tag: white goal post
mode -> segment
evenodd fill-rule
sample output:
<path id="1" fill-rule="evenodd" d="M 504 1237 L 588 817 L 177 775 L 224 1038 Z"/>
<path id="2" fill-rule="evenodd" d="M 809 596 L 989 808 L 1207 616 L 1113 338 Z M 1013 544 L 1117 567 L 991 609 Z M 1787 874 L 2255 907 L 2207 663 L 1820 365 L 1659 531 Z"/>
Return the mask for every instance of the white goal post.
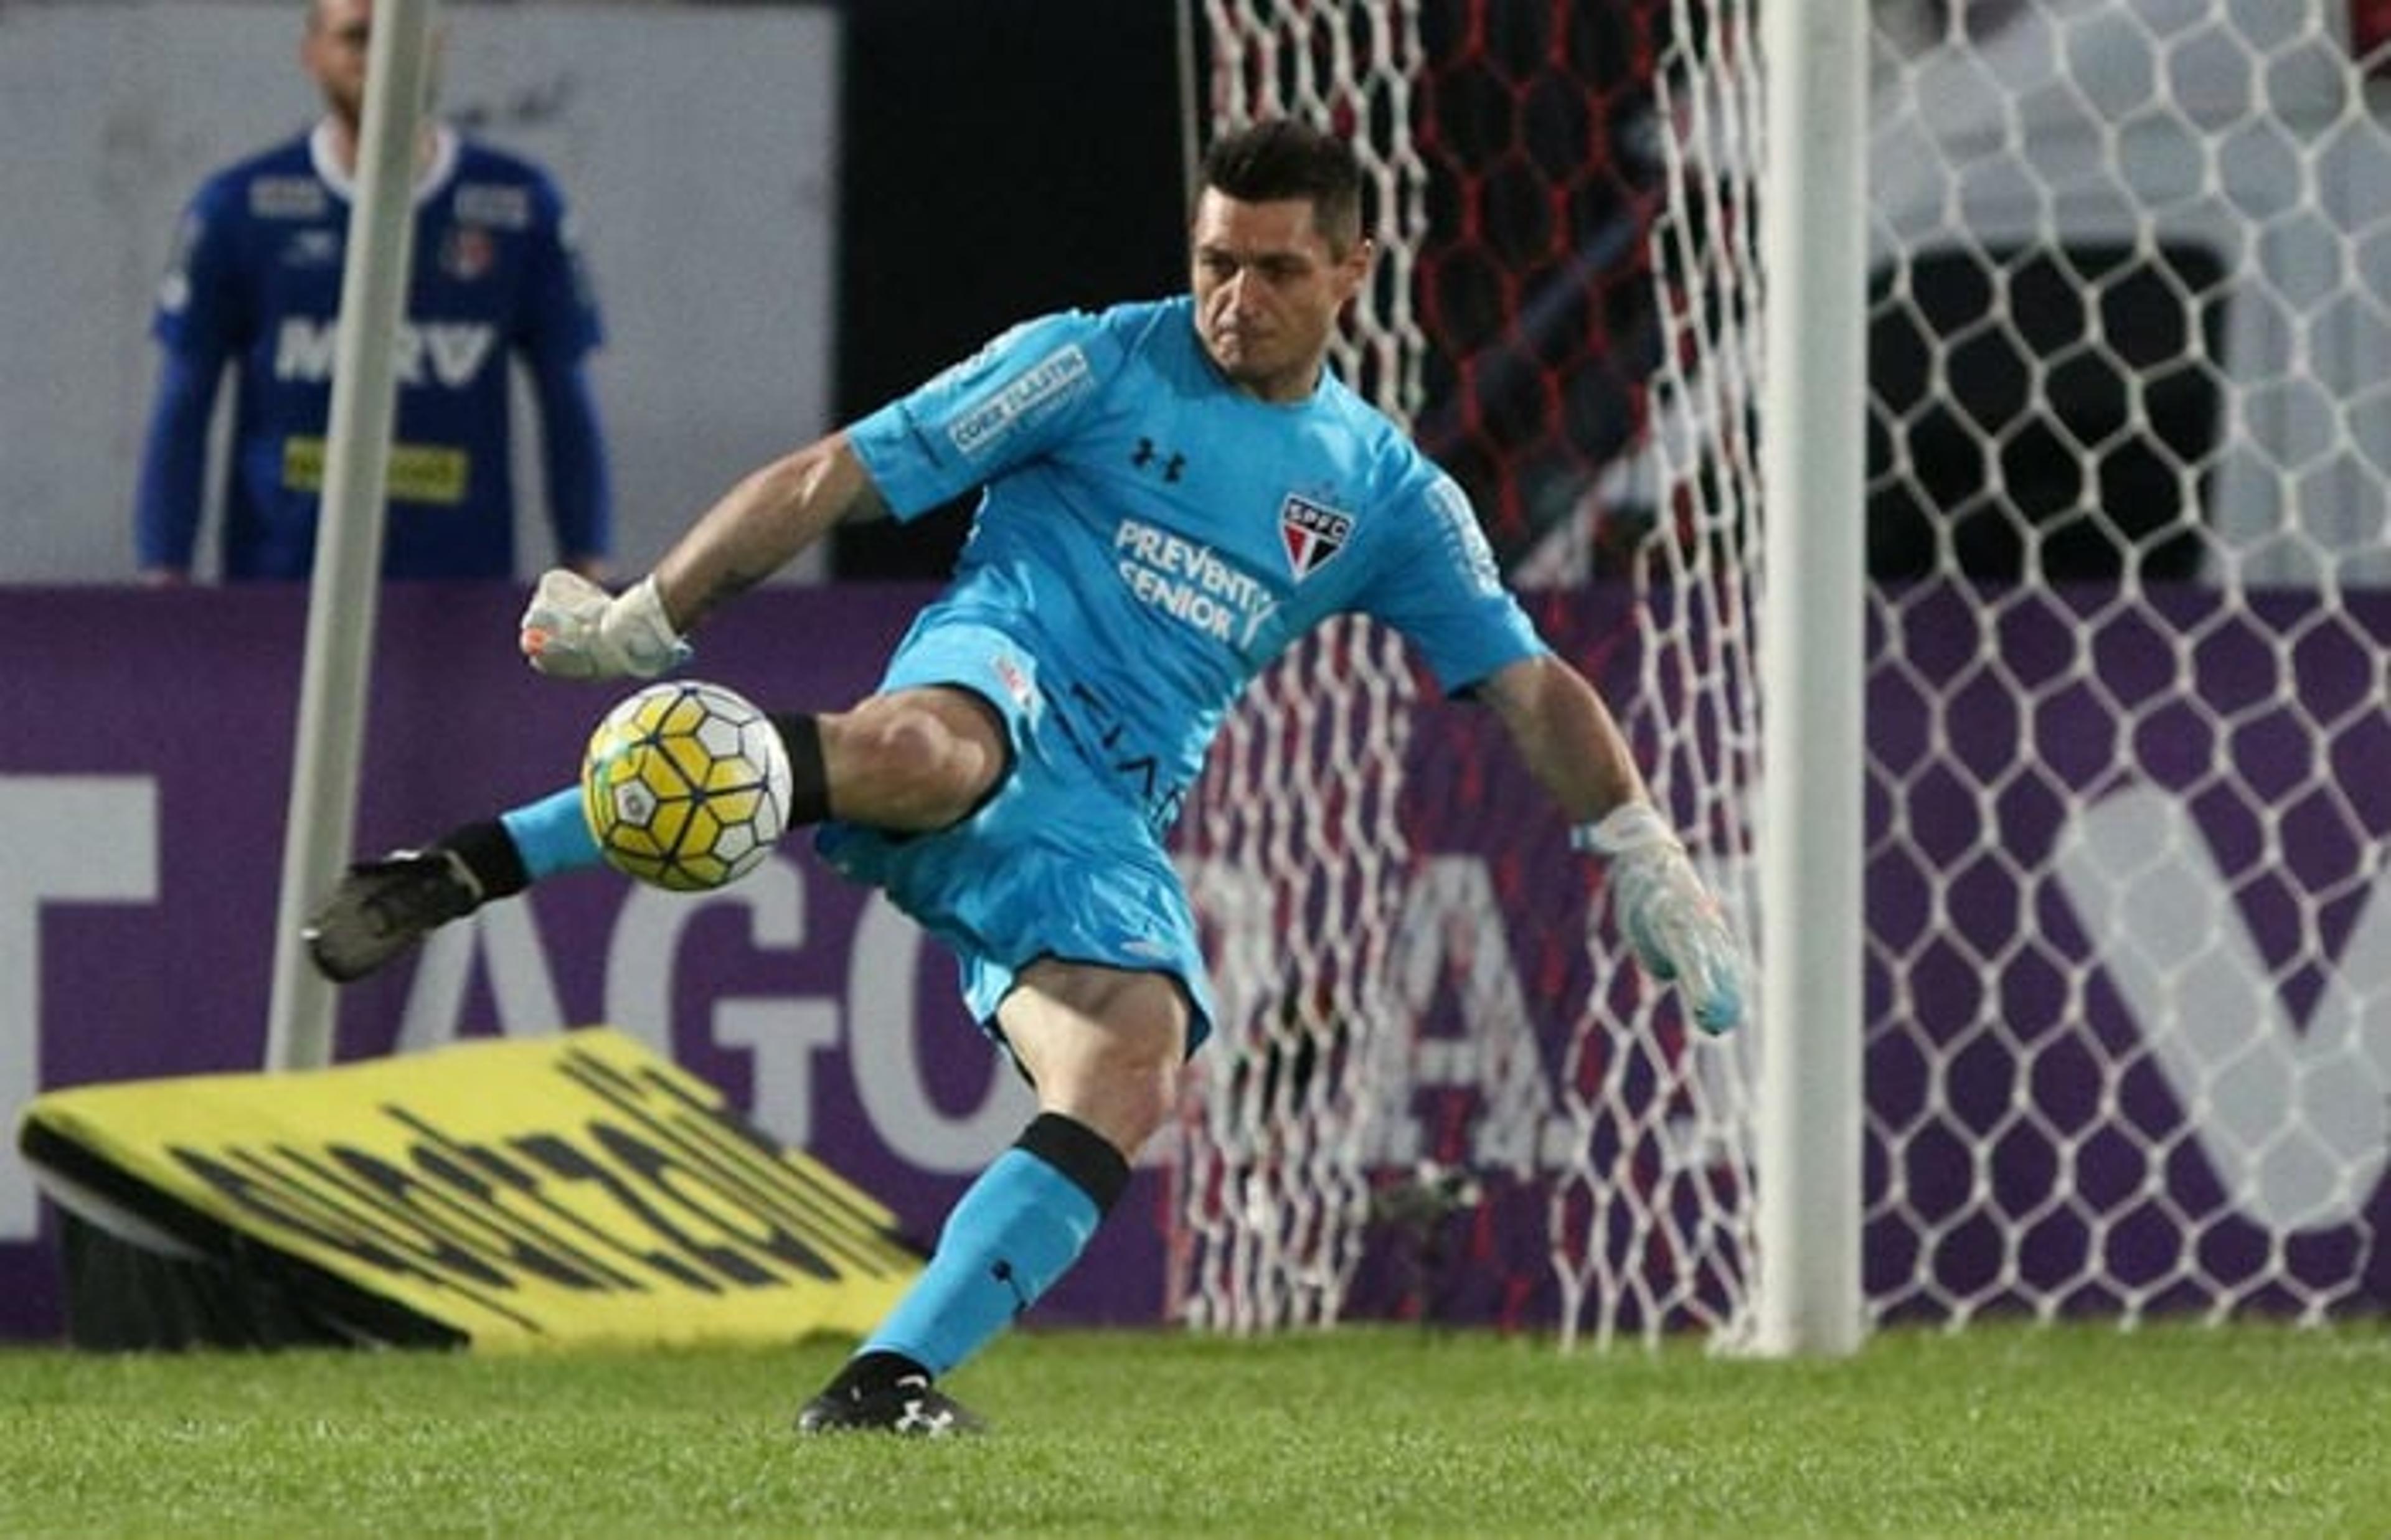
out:
<path id="1" fill-rule="evenodd" d="M 417 150 L 433 78 L 437 0 L 381 0 L 368 46 L 368 81 L 359 131 L 356 190 L 347 231 L 327 434 L 322 508 L 310 596 L 277 918 L 265 1070 L 319 1069 L 331 1062 L 336 1022 L 334 989 L 306 960 L 303 921 L 344 870 L 352 846 L 380 578 L 392 419 L 397 387 L 396 333 L 405 317 L 410 268 Z"/>
<path id="2" fill-rule="evenodd" d="M 1762 6 L 1759 45 L 1765 86 L 1760 213 L 1764 332 L 1759 403 L 1765 585 L 1759 648 L 1763 736 L 1760 832 L 1760 1065 L 1754 1122 L 1756 1230 L 1751 1346 L 1765 1354 L 1851 1353 L 1861 1342 L 1862 953 L 1864 545 L 1857 518 L 1865 472 L 1858 422 L 1865 417 L 1865 142 L 1868 58 L 1864 0 Z"/>
<path id="3" fill-rule="evenodd" d="M 1557 831 L 1465 713 L 1428 706 L 1398 644 L 1359 626 L 1291 656 L 1231 721 L 1182 843 L 1212 942 L 1224 1020 L 1187 1119 L 1174 1204 L 1174 1310 L 1194 1325 L 1255 1330 L 1366 1315 L 1557 1324 L 1564 1342 L 1692 1331 L 1760 1351 L 1841 1351 L 1871 1325 L 2260 1313 L 2317 1321 L 2391 1305 L 2391 905 L 2381 901 L 2391 808 L 2391 299 L 2390 22 L 2347 0 L 1188 0 L 1194 143 L 1268 110 L 1299 111 L 1352 136 L 1386 255 L 1339 364 L 1462 480 L 1541 624 L 1610 692 L 1661 797 L 1762 955 L 1759 1020 L 1739 1043 L 1707 1046 L 1622 962 L 1592 877 L 1549 856 Z"/>

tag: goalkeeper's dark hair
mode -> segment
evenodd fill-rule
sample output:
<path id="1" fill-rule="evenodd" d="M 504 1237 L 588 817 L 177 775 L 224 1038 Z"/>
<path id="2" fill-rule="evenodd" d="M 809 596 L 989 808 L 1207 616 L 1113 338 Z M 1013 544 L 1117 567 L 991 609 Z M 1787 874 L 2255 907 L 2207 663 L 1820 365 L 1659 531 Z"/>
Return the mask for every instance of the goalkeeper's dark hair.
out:
<path id="1" fill-rule="evenodd" d="M 1221 136 L 1209 147 L 1203 164 L 1203 185 L 1245 203 L 1305 199 L 1313 206 L 1315 225 L 1340 256 L 1362 239 L 1362 173 L 1350 143 L 1340 137 L 1293 120 L 1271 118 Z"/>

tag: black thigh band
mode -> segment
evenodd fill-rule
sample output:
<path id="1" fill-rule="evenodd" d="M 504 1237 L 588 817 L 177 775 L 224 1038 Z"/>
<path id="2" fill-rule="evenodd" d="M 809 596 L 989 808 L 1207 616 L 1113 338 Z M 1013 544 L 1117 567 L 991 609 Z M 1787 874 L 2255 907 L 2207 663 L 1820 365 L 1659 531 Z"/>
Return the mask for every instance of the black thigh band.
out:
<path id="1" fill-rule="evenodd" d="M 1085 1124 L 1062 1113 L 1043 1112 L 1032 1120 L 1016 1141 L 1017 1148 L 1042 1160 L 1085 1191 L 1101 1213 L 1108 1211 L 1128 1183 L 1130 1169 L 1128 1160 L 1105 1138 Z"/>

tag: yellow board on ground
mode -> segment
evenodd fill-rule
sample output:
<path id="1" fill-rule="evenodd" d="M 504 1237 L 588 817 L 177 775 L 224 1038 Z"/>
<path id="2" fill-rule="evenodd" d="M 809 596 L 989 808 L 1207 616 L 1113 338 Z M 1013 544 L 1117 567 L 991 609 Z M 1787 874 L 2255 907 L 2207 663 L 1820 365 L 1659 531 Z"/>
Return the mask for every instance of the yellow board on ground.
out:
<path id="1" fill-rule="evenodd" d="M 592 1027 L 551 1038 L 470 1043 L 423 1054 L 311 1072 L 203 1076 L 88 1086 L 47 1094 L 26 1108 L 19 1141 L 39 1179 L 61 1203 L 107 1228 L 162 1237 L 169 1245 L 280 1271 L 276 1282 L 353 1321 L 364 1339 L 461 1342 L 486 1349 L 789 1342 L 814 1331 L 864 1333 L 920 1273 L 921 1258 L 896 1237 L 888 1210 L 809 1156 L 784 1149 L 730 1112 L 718 1092 L 615 1030 Z"/>

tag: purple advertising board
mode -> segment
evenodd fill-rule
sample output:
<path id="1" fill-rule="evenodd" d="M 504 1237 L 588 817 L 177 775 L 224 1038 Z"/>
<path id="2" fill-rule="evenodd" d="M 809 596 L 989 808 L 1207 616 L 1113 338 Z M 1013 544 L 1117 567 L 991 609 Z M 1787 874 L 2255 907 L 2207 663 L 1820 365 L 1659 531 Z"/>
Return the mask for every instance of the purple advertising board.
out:
<path id="1" fill-rule="evenodd" d="M 2371 903 L 2391 812 L 2391 724 L 2379 674 L 2391 607 L 2359 600 L 2342 628 L 2287 648 L 2297 620 L 2187 589 L 2119 622 L 2096 592 L 2048 597 L 2028 624 L 2001 624 L 1955 593 L 1910 594 L 1878 628 L 1870 707 L 1868 1288 L 1890 1314 L 1999 1302 L 2018 1290 L 2098 1309 L 2123 1277 L 2158 1302 L 2205 1303 L 2208 1279 L 2373 1303 L 2391 1301 L 2384 1097 L 2391 1069 L 2391 908 Z M 13 590 L 0 617 L 0 1103 L 86 1083 L 262 1068 L 306 603 L 295 588 L 215 591 Z M 1028 1115 L 1028 1097 L 960 1009 L 950 961 L 876 897 L 837 879 L 799 840 L 735 888 L 695 898 L 648 892 L 604 872 L 565 878 L 436 935 L 419 956 L 342 993 L 336 1057 L 350 1060 L 468 1038 L 607 1021 L 657 1046 L 768 1129 L 859 1182 L 926 1242 L 955 1194 Z M 392 585 L 380 599 L 356 847 L 403 845 L 561 786 L 618 687 L 541 680 L 512 655 L 517 588 Z M 1599 1072 L 1560 1041 L 1588 995 L 1588 876 L 1485 713 L 1453 707 L 1415 736 L 1402 815 L 1423 872 L 1450 858 L 1481 864 L 1548 1076 Z M 692 670 L 777 709 L 833 708 L 863 694 L 927 589 L 844 585 L 757 591 L 707 627 Z M 1551 1309 L 1545 1202 L 1533 1179 L 1497 1184 L 1444 1252 L 1452 1285 L 1438 1301 L 1388 1283 L 1358 1290 L 1356 1307 L 1525 1321 Z M 1040 1319 L 1156 1322 L 1168 1298 L 1170 1183 L 1152 1165 Z M 55 1338 L 64 1321 L 57 1225 L 12 1149 L 0 1159 L 0 1339 Z M 1626 594 L 1599 592 L 1538 607 L 1547 635 L 1622 699 L 1635 681 Z M 1410 1100 L 1420 1155 L 1466 1161 L 1493 1097 L 1423 1090 Z M 2262 1044 L 2209 1042 L 2182 987 L 2249 978 L 2264 986 Z M 2213 940 L 2219 912 L 2259 967 L 2217 973 L 2197 949 L 2141 967 L 2177 923 Z M 2180 912 L 2186 873 L 2129 855 L 2171 829 L 2168 848 L 2214 863 L 2226 896 Z M 1459 983 L 1418 993 L 1422 1039 L 1467 1030 Z M 2262 1126 L 2288 1110 L 2302 1126 L 2274 1138 Z"/>

